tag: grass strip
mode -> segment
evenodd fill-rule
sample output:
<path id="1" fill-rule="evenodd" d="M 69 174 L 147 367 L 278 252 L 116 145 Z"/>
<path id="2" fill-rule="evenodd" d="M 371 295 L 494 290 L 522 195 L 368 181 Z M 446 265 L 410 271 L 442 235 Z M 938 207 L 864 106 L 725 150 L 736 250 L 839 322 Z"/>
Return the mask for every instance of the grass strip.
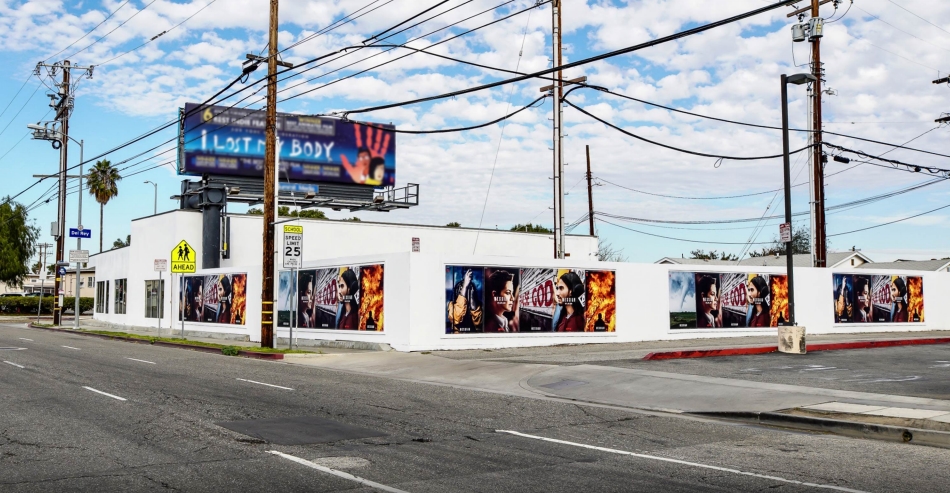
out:
<path id="1" fill-rule="evenodd" d="M 79 330 L 83 332 L 113 337 L 148 341 L 152 343 L 159 342 L 163 342 L 203 347 L 222 349 L 228 348 L 230 353 L 231 348 L 238 348 L 236 350 L 257 353 L 303 354 L 310 353 L 309 351 L 274 348 L 250 347 L 227 345 L 229 344 L 220 344 L 191 340 L 180 338 L 159 337 L 121 332 L 98 330 Z"/>

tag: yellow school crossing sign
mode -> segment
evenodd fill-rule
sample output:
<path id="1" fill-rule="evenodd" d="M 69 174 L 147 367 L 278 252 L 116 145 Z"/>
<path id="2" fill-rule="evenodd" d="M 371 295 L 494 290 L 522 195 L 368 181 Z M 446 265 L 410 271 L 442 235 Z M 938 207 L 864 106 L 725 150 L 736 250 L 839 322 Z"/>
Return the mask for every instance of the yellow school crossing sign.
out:
<path id="1" fill-rule="evenodd" d="M 176 247 L 172 249 L 170 259 L 172 273 L 196 273 L 196 261 L 197 253 L 184 239 L 178 243 Z"/>

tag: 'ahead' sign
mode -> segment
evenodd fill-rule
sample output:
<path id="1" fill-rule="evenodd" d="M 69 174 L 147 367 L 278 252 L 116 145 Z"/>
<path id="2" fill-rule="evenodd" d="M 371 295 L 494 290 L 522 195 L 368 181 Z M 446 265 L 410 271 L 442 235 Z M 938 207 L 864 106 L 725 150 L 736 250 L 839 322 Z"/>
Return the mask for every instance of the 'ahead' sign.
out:
<path id="1" fill-rule="evenodd" d="M 171 252 L 170 258 L 171 264 L 171 273 L 196 273 L 196 262 L 197 252 L 183 239 Z"/>

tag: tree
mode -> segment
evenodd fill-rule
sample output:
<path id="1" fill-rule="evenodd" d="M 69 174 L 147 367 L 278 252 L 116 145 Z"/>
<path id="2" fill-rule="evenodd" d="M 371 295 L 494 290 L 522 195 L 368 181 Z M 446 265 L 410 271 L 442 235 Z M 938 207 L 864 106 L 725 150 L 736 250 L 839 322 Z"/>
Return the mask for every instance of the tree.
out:
<path id="1" fill-rule="evenodd" d="M 792 250 L 794 255 L 803 254 L 810 254 L 811 250 L 810 245 L 810 229 L 804 226 L 793 230 L 792 239 Z M 757 252 L 749 252 L 750 257 L 757 257 L 779 255 L 786 255 L 786 244 L 779 241 L 778 235 L 773 236 L 773 244 L 767 247 L 763 247 Z"/>
<path id="2" fill-rule="evenodd" d="M 28 222 L 27 210 L 21 205 L 13 202 L 7 197 L 0 206 L 0 281 L 15 286 L 21 286 L 25 277 L 30 273 L 29 261 L 34 252 L 39 235 L 39 230 Z"/>
<path id="3" fill-rule="evenodd" d="M 356 222 L 361 222 L 361 219 L 358 217 L 354 216 L 354 217 L 343 219 L 343 221 Z"/>
<path id="4" fill-rule="evenodd" d="M 451 222 L 447 224 L 446 223 L 445 227 L 452 228 L 460 228 L 461 226 L 462 225 L 458 222 Z"/>
<path id="5" fill-rule="evenodd" d="M 100 205 L 100 253 L 103 247 L 104 206 L 114 197 L 118 195 L 117 182 L 122 180 L 118 170 L 113 166 L 109 160 L 101 160 L 96 162 L 95 166 L 90 170 L 87 176 L 89 192 Z"/>
<path id="6" fill-rule="evenodd" d="M 127 247 L 131 245 L 131 239 L 130 235 L 126 235 L 128 236 L 124 242 L 121 238 L 116 239 L 113 244 L 113 249 Z"/>
<path id="7" fill-rule="evenodd" d="M 629 259 L 623 254 L 623 250 L 621 247 L 620 249 L 613 247 L 611 243 L 607 243 L 602 239 L 598 238 L 598 249 L 596 253 L 596 256 L 599 261 L 608 262 L 625 262 Z"/>
<path id="8" fill-rule="evenodd" d="M 735 261 L 740 259 L 734 254 L 723 252 L 721 253 L 715 250 L 707 252 L 701 249 L 691 251 L 691 259 L 712 260 Z"/>
<path id="9" fill-rule="evenodd" d="M 278 217 L 297 217 L 307 219 L 311 219 L 324 220 L 328 219 L 324 212 L 319 210 L 311 210 L 311 209 L 296 211 L 298 210 L 291 211 L 288 206 L 280 206 L 278 209 Z M 263 215 L 263 209 L 252 208 L 247 211 L 247 215 Z"/>
<path id="10" fill-rule="evenodd" d="M 540 225 L 535 225 L 531 223 L 525 224 L 518 224 L 509 229 L 512 231 L 521 231 L 535 233 L 552 233 L 552 230 Z"/>

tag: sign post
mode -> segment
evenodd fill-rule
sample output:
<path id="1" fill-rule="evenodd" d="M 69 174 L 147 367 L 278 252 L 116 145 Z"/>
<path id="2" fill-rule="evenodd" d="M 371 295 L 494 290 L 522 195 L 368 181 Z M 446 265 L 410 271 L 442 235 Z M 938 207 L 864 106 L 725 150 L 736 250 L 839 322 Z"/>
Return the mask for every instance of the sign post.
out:
<path id="1" fill-rule="evenodd" d="M 196 273 L 196 260 L 199 253 L 184 240 L 182 240 L 170 251 L 171 271 L 173 273 L 181 274 Z M 184 340 L 185 335 L 184 312 L 184 301 L 183 299 L 180 308 L 182 312 L 181 321 L 181 336 Z M 184 275 L 179 275 L 181 283 L 179 297 L 182 297 L 183 289 Z"/>
<path id="2" fill-rule="evenodd" d="M 291 289 L 296 278 L 295 271 L 302 266 L 303 234 L 303 226 L 297 225 L 284 225 L 283 229 L 284 239 L 284 245 L 283 268 L 290 268 L 291 278 Z M 293 349 L 293 329 L 295 324 L 296 306 L 294 306 L 290 317 L 289 332 L 289 348 Z M 294 298 L 298 297 L 294 294 Z"/>
<path id="3" fill-rule="evenodd" d="M 161 258 L 163 259 L 155 259 L 153 263 L 154 271 L 159 272 L 159 288 L 160 292 L 158 310 L 158 329 L 159 337 L 161 334 L 162 318 L 162 314 L 164 306 L 164 285 L 162 279 L 162 273 L 167 270 L 167 259 Z"/>

